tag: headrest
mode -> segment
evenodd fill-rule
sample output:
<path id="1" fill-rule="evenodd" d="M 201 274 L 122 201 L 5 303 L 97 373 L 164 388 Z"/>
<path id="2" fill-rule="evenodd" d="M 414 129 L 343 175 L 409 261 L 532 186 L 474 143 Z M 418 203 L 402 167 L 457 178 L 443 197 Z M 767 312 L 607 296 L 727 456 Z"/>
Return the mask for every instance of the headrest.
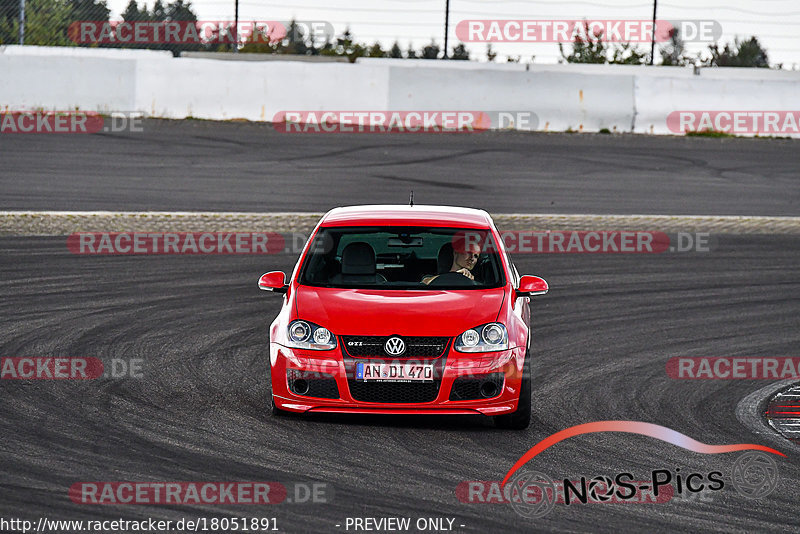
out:
<path id="1" fill-rule="evenodd" d="M 341 271 L 343 275 L 371 275 L 376 273 L 376 263 L 374 250 L 367 242 L 354 242 L 346 246 L 342 253 L 342 264 Z"/>
<path id="2" fill-rule="evenodd" d="M 437 273 L 442 274 L 450 271 L 454 260 L 454 252 L 452 243 L 446 242 L 440 249 L 437 258 Z"/>

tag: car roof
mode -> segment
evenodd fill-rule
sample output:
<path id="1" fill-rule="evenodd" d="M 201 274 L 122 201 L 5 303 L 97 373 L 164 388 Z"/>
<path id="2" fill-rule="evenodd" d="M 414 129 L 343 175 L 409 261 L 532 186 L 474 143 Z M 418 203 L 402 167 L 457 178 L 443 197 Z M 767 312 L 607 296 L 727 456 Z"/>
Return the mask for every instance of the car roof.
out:
<path id="1" fill-rule="evenodd" d="M 477 209 L 450 206 L 404 205 L 365 205 L 334 208 L 324 215 L 320 223 L 321 227 L 362 226 L 405 226 L 458 227 L 487 229 L 492 227 L 492 219 L 486 211 Z"/>

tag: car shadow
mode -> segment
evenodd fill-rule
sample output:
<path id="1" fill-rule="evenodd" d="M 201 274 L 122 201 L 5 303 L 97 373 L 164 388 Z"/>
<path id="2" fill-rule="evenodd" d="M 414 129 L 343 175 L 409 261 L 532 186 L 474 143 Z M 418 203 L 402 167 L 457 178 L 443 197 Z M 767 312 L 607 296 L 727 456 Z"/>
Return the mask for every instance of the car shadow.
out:
<path id="1" fill-rule="evenodd" d="M 479 415 L 445 415 L 433 414 L 429 415 L 365 414 L 311 413 L 313 414 L 289 414 L 282 417 L 289 418 L 295 418 L 302 421 L 326 424 L 369 426 L 393 428 L 410 428 L 455 431 L 462 430 L 466 431 L 481 428 L 494 428 L 494 422 L 490 417 Z"/>

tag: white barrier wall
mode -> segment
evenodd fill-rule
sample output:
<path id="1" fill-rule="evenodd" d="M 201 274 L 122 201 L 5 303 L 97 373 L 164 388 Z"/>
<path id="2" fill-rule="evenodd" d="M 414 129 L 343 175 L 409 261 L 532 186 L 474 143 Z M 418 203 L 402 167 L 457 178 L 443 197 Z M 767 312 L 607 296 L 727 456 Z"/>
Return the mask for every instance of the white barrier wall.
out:
<path id="1" fill-rule="evenodd" d="M 668 134 L 667 116 L 675 110 L 800 110 L 800 72 L 775 71 L 763 69 L 704 69 L 696 76 L 691 68 L 593 65 L 480 64 L 475 62 L 408 60 L 361 59 L 355 64 L 288 61 L 246 62 L 193 58 L 173 58 L 170 52 L 81 48 L 0 46 L 0 109 L 15 110 L 45 109 L 50 110 L 138 111 L 154 117 L 268 121 L 279 111 L 492 111 L 533 112 L 538 120 L 534 129 L 554 131 L 597 131 L 607 127 L 610 131 Z"/>
<path id="2" fill-rule="evenodd" d="M 77 109 L 102 111 L 123 110 L 133 110 L 135 106 L 135 73 L 137 61 L 133 59 L 113 59 L 98 57 L 76 57 L 5 55 L 0 53 L 0 109 L 23 110 L 41 108 L 57 111 L 64 111 Z"/>
<path id="3" fill-rule="evenodd" d="M 299 62 L 242 62 L 179 58 L 160 61 L 139 61 L 136 70 L 136 109 L 151 116 L 173 118 L 235 119 L 240 118 L 256 121 L 271 121 L 277 112 L 295 110 L 387 110 L 388 68 L 376 66 L 358 66 L 340 63 L 318 64 Z"/>
<path id="4" fill-rule="evenodd" d="M 637 113 L 634 132 L 639 133 L 666 134 L 676 134 L 668 129 L 666 118 L 673 111 L 796 111 L 800 111 L 800 79 L 749 79 L 738 77 L 729 79 L 694 76 L 685 78 L 663 78 L 636 76 L 636 105 Z"/>
<path id="5" fill-rule="evenodd" d="M 448 69 L 420 66 L 418 68 L 390 67 L 389 108 L 395 110 L 533 111 L 538 119 L 538 130 L 562 131 L 568 129 L 583 131 L 597 131 L 602 128 L 620 131 L 630 131 L 633 121 L 634 76 L 595 76 L 562 72 L 531 72 L 522 70 Z"/>

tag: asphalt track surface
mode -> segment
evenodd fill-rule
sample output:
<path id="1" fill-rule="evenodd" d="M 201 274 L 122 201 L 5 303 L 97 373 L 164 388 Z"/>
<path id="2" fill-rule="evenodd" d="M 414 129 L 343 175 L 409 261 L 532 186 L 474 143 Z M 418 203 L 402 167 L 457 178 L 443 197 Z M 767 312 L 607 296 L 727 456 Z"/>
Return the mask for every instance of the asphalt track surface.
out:
<path id="1" fill-rule="evenodd" d="M 766 385 L 764 381 L 678 381 L 667 378 L 664 363 L 673 356 L 796 356 L 800 341 L 800 237 L 722 236 L 713 253 L 646 255 L 520 255 L 515 259 L 521 272 L 545 276 L 553 289 L 534 303 L 534 422 L 527 431 L 500 431 L 482 417 L 427 418 L 423 417 L 327 416 L 276 418 L 268 416 L 267 325 L 279 309 L 280 297 L 257 291 L 256 277 L 270 269 L 292 270 L 295 256 L 204 256 L 88 257 L 69 254 L 63 237 L 0 237 L 0 353 L 4 356 L 87 356 L 144 360 L 142 378 L 83 381 L 2 381 L 0 510 L 3 517 L 78 519 L 170 519 L 241 515 L 277 518 L 279 527 L 288 532 L 344 532 L 344 518 L 370 516 L 453 517 L 460 532 L 587 531 L 665 531 L 784 532 L 796 530 L 800 455 L 786 442 L 786 458 L 777 458 L 781 482 L 772 495 L 752 502 L 738 495 L 728 483 L 722 491 L 703 493 L 703 500 L 677 498 L 663 504 L 558 505 L 543 519 L 525 519 L 506 504 L 459 503 L 454 490 L 462 480 L 500 480 L 513 463 L 536 442 L 569 426 L 597 420 L 635 420 L 661 424 L 708 444 L 768 443 L 737 421 L 734 413 L 738 400 Z M 325 482 L 334 488 L 329 503 L 285 503 L 267 506 L 91 506 L 71 503 L 66 492 L 75 481 L 232 481 Z M 702 455 L 649 437 L 603 432 L 571 438 L 542 453 L 528 465 L 556 479 L 631 471 L 640 480 L 648 480 L 653 469 L 681 469 L 681 473 L 722 471 L 728 481 L 737 453 Z"/>
<path id="2" fill-rule="evenodd" d="M 796 356 L 800 339 L 800 238 L 791 236 L 721 236 L 711 253 L 647 255 L 519 255 L 519 271 L 547 277 L 553 291 L 534 302 L 534 422 L 526 432 L 500 431 L 482 417 L 447 418 L 340 416 L 273 418 L 266 413 L 269 390 L 266 327 L 279 309 L 279 298 L 256 290 L 256 277 L 270 269 L 292 270 L 295 256 L 77 257 L 68 252 L 63 237 L 0 237 L 0 356 L 91 356 L 103 359 L 143 359 L 142 378 L 107 378 L 91 381 L 2 381 L 0 511 L 3 517 L 67 519 L 170 519 L 223 516 L 277 517 L 280 529 L 290 532 L 340 532 L 347 516 L 453 517 L 464 532 L 640 530 L 792 531 L 796 526 L 800 456 L 788 441 L 784 448 L 747 428 L 735 418 L 736 403 L 766 385 L 764 381 L 676 381 L 666 377 L 665 362 L 673 356 Z M 800 189 L 796 176 L 800 155 L 796 141 L 548 134 L 402 135 L 286 135 L 260 124 L 146 121 L 144 133 L 82 136 L 0 135 L 0 210 L 58 210 L 321 211 L 342 204 L 404 202 L 412 188 L 419 203 L 476 206 L 492 212 L 738 215 L 797 215 Z M 556 479 L 629 472 L 646 481 L 654 469 L 726 473 L 725 490 L 661 504 L 559 505 L 542 519 L 524 519 L 508 505 L 459 503 L 455 491 L 460 481 L 497 480 L 536 442 L 571 425 L 613 419 L 653 422 L 709 444 L 758 443 L 777 447 L 789 456 L 777 459 L 781 480 L 773 495 L 748 502 L 730 487 L 730 471 L 738 454 L 700 455 L 648 437 L 609 433 L 574 437 L 547 450 L 528 465 Z M 67 488 L 79 481 L 203 481 L 207 480 L 329 484 L 329 503 L 285 503 L 268 506 L 90 506 L 71 503 Z"/>
<path id="3" fill-rule="evenodd" d="M 480 207 L 492 213 L 585 213 L 622 214 L 796 216 L 800 211 L 799 140 L 661 137 L 622 135 L 509 133 L 445 134 L 279 134 L 269 124 L 146 120 L 142 132 L 87 135 L 0 134 L 0 210 L 244 211 L 249 212 L 298 211 L 322 212 L 339 205 L 407 202 L 409 191 L 414 189 L 417 203 Z"/>

